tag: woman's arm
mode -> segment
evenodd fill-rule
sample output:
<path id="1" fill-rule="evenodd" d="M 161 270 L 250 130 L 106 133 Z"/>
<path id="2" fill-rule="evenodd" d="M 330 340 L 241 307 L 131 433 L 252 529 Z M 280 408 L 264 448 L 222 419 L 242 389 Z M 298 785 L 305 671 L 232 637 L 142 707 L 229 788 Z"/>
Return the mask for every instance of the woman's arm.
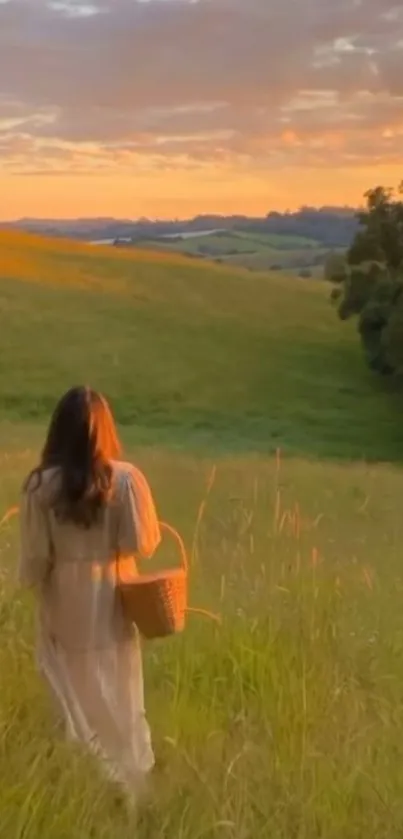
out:
<path id="1" fill-rule="evenodd" d="M 41 505 L 38 490 L 33 490 L 28 486 L 22 491 L 20 510 L 20 555 L 18 571 L 19 582 L 23 585 L 30 587 L 35 586 L 41 586 L 45 581 L 51 568 L 52 560 L 52 555 L 47 523 L 45 513 Z"/>
<path id="2" fill-rule="evenodd" d="M 120 556 L 126 556 L 135 555 L 141 558 L 149 558 L 154 554 L 160 543 L 161 537 L 157 514 L 151 491 L 147 481 L 142 473 L 133 466 L 130 471 L 125 473 L 122 477 L 122 491 L 120 498 L 118 545 Z"/>

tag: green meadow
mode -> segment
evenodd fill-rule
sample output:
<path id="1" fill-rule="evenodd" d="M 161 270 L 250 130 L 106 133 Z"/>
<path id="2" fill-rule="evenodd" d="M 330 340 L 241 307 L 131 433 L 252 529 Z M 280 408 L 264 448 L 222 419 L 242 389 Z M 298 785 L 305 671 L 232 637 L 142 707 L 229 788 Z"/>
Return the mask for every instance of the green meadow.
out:
<path id="1" fill-rule="evenodd" d="M 0 516 L 17 503 L 21 481 L 36 459 L 55 400 L 70 385 L 85 382 L 105 392 L 113 405 L 127 453 L 149 476 L 161 516 L 182 531 L 190 556 L 190 604 L 220 616 L 220 623 L 191 613 L 183 636 L 144 645 L 147 707 L 158 761 L 147 798 L 136 813 L 129 810 L 115 790 L 104 784 L 91 760 L 63 742 L 34 662 L 34 617 L 30 593 L 20 592 L 14 583 L 19 541 L 16 517 L 4 522 L 0 530 L 0 836 L 9 839 L 344 839 L 401 839 L 403 832 L 403 680 L 401 460 L 403 453 L 402 398 L 367 372 L 353 326 L 341 324 L 331 306 L 326 284 L 218 266 L 175 254 L 85 246 L 15 234 L 0 235 Z M 151 563 L 173 564 L 178 558 L 168 540 Z"/>

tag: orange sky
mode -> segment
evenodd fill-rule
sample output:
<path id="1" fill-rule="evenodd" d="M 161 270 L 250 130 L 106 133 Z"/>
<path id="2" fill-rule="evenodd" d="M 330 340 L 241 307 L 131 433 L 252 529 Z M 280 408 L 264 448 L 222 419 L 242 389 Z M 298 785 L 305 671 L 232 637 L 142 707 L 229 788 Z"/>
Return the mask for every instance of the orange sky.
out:
<path id="1" fill-rule="evenodd" d="M 266 174 L 261 178 L 251 175 L 239 176 L 236 170 L 228 173 L 224 179 L 219 171 L 212 169 L 208 181 L 199 173 L 176 172 L 163 175 L 155 174 L 140 178 L 115 175 L 91 176 L 0 176 L 0 194 L 7 199 L 1 207 L 0 218 L 5 219 L 25 216 L 70 218 L 76 216 L 110 216 L 129 218 L 141 216 L 165 218 L 185 218 L 201 213 L 217 212 L 223 214 L 265 214 L 272 208 L 293 210 L 306 203 L 313 205 L 358 205 L 369 183 L 397 184 L 403 172 L 394 166 L 348 170 L 326 170 L 320 173 L 311 169 Z"/>
<path id="2" fill-rule="evenodd" d="M 56 216 L 185 217 L 204 212 L 262 214 L 272 209 L 294 209 L 301 205 L 359 204 L 366 189 L 380 183 L 395 187 L 403 178 L 403 9 L 391 0 L 367 0 L 360 4 L 345 0 L 198 0 L 90 0 L 0 0 L 0 219 L 28 216 Z"/>

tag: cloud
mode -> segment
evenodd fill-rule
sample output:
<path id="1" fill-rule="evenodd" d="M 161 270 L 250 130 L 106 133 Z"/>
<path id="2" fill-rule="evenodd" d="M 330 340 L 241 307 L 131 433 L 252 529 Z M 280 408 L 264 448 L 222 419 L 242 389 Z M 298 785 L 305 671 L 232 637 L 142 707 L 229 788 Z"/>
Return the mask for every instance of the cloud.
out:
<path id="1" fill-rule="evenodd" d="M 202 166 L 208 161 L 224 166 L 272 167 L 282 165 L 327 165 L 401 161 L 403 122 L 403 8 L 390 0 L 197 0 L 59 0 L 9 0 L 0 4 L 0 151 L 0 166 L 12 171 L 27 171 L 35 166 L 53 171 L 62 162 L 76 171 L 130 171 L 145 164 L 144 157 L 157 166 Z"/>

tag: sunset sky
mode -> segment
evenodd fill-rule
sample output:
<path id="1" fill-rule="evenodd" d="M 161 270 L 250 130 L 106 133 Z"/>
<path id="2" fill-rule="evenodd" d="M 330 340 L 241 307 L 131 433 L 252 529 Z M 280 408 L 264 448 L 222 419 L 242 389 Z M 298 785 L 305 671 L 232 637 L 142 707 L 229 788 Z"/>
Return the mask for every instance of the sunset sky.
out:
<path id="1" fill-rule="evenodd" d="M 263 214 L 272 209 L 293 209 L 303 204 L 358 204 L 365 189 L 380 183 L 392 186 L 403 180 L 403 3 L 383 0 L 87 0 L 0 0 L 0 218 L 55 216 L 184 217 L 204 212 Z"/>

